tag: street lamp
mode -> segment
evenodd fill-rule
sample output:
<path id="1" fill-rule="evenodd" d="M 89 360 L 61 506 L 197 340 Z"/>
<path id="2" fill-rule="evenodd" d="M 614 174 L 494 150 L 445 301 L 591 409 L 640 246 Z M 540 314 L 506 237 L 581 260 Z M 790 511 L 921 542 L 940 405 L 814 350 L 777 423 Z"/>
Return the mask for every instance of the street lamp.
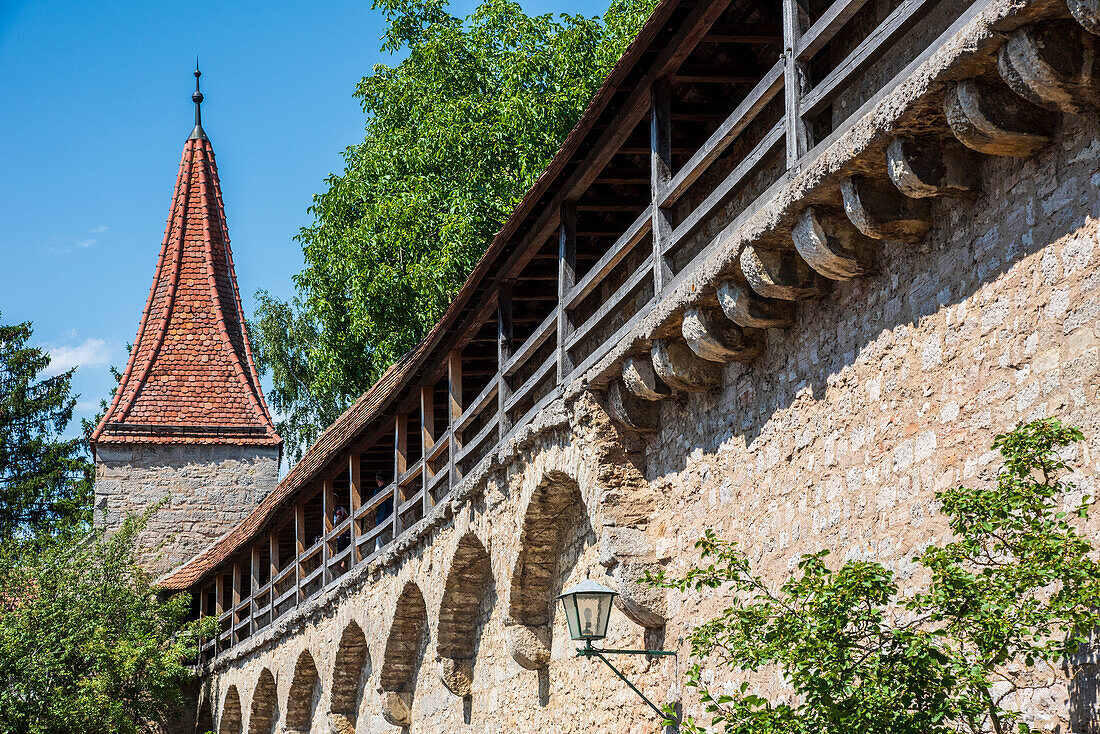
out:
<path id="1" fill-rule="evenodd" d="M 592 642 L 605 639 L 613 600 L 618 592 L 587 578 L 558 596 L 562 602 L 571 639 L 584 641 L 586 646 L 577 648 L 577 657 L 598 657 L 663 719 L 671 718 L 651 701 L 635 686 L 606 658 L 605 654 L 653 655 L 662 656 L 676 655 L 672 651 L 618 649 L 602 649 L 593 647 Z"/>

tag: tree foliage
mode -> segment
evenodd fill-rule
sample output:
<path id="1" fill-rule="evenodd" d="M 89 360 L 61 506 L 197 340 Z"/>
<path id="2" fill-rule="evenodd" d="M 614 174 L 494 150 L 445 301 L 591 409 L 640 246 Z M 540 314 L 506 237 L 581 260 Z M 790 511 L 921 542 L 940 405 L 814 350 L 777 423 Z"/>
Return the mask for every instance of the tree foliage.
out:
<path id="1" fill-rule="evenodd" d="M 802 556 L 797 572 L 776 590 L 755 573 L 739 546 L 708 531 L 697 544 L 705 564 L 676 579 L 657 573 L 649 581 L 688 592 L 719 588 L 733 592 L 732 604 L 689 635 L 695 663 L 688 673 L 688 685 L 698 690 L 710 724 L 686 721 L 685 732 L 721 731 L 730 734 L 814 733 L 929 734 L 1030 731 L 1012 704 L 1011 694 L 1027 686 L 1047 687 L 1073 669 L 1069 661 L 1100 621 L 1095 602 L 1100 596 L 1100 564 L 1090 540 L 1077 529 L 1090 510 L 1087 496 L 1063 512 L 1075 487 L 1065 479 L 1064 449 L 1082 438 L 1080 431 L 1049 419 L 1020 426 L 994 441 L 1006 461 L 993 487 L 960 487 L 936 493 L 955 539 L 927 547 L 916 559 L 929 585 L 911 594 L 900 593 L 894 573 L 875 561 L 849 561 L 834 571 L 827 564 L 827 551 Z M 749 679 L 753 673 L 779 672 L 797 695 L 791 700 L 770 700 L 752 692 Z M 728 670 L 741 682 L 718 692 L 707 683 L 711 666 Z"/>
<path id="2" fill-rule="evenodd" d="M 204 618 L 202 624 L 185 622 L 191 600 L 185 593 L 160 602 L 150 576 L 136 565 L 136 539 L 149 513 L 143 518 L 130 518 L 108 539 L 98 533 L 79 539 L 75 535 L 55 536 L 33 547 L 12 541 L 0 547 L 0 734 L 96 734 L 138 732 L 161 720 L 181 698 L 181 687 L 193 679 L 185 663 L 196 655 L 198 636 L 213 634 L 214 617 Z"/>
<path id="3" fill-rule="evenodd" d="M 28 344 L 34 330 L 29 322 L 13 325 L 0 324 L 0 541 L 20 534 L 48 533 L 87 522 L 93 470 L 83 438 L 63 439 L 61 435 L 71 421 L 76 399 L 70 394 L 73 369 L 52 377 L 39 377 L 50 365 L 50 355 Z"/>
<path id="4" fill-rule="evenodd" d="M 405 58 L 393 67 L 378 65 L 355 89 L 367 118 L 365 141 L 345 150 L 345 171 L 326 180 L 327 191 L 313 198 L 314 222 L 298 235 L 307 266 L 295 279 L 300 296 L 291 303 L 280 302 L 261 290 L 253 331 L 260 368 L 272 372 L 271 406 L 283 417 L 278 427 L 293 457 L 403 353 L 410 349 L 440 316 L 501 225 L 549 161 L 616 60 L 655 4 L 654 0 L 614 0 L 602 18 L 573 15 L 526 16 L 517 2 L 486 0 L 466 19 L 449 14 L 445 0 L 374 0 L 389 22 L 382 49 Z"/>

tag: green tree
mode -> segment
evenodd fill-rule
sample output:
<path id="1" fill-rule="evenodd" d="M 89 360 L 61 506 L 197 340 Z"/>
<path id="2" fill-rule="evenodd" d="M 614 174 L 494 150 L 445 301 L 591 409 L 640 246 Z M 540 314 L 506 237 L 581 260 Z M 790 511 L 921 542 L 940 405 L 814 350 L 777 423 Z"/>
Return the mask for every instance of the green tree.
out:
<path id="1" fill-rule="evenodd" d="M 84 525 L 89 517 L 93 467 L 87 456 L 86 443 L 82 437 L 63 439 L 61 435 L 71 421 L 76 398 L 70 394 L 73 369 L 56 376 L 39 379 L 50 363 L 50 357 L 41 350 L 28 344 L 33 332 L 30 322 L 12 325 L 0 324 L 0 541 L 17 535 L 54 532 L 67 527 Z"/>
<path id="2" fill-rule="evenodd" d="M 274 375 L 269 400 L 282 419 L 278 425 L 292 458 L 402 354 L 411 348 L 440 316 L 501 225 L 550 160 L 612 66 L 650 12 L 656 0 L 614 0 L 602 18 L 567 15 L 526 16 L 517 2 L 486 0 L 466 19 L 449 14 L 445 0 L 374 0 L 389 22 L 382 50 L 405 57 L 394 67 L 379 66 L 359 83 L 355 93 L 367 117 L 365 141 L 346 150 L 344 172 L 327 178 L 327 191 L 315 197 L 310 210 L 316 220 L 299 234 L 307 267 L 295 278 L 300 296 L 290 303 L 279 302 L 261 290 L 253 332 L 259 365 Z"/>
<path id="3" fill-rule="evenodd" d="M 1023 687 L 1049 685 L 1064 675 L 1061 666 L 1076 674 L 1069 660 L 1100 621 L 1095 604 L 1100 595 L 1100 569 L 1092 544 L 1077 528 L 1088 517 L 1089 497 L 1062 511 L 1075 487 L 1063 478 L 1067 470 L 1063 449 L 1082 438 L 1080 431 L 1049 419 L 1023 425 L 994 441 L 1006 461 L 993 487 L 960 487 L 936 493 L 955 540 L 927 548 L 916 560 L 925 573 L 927 588 L 908 595 L 900 593 L 893 573 L 875 562 L 849 561 L 833 572 L 827 565 L 827 551 L 802 556 L 797 572 L 776 590 L 755 573 L 738 545 L 708 531 L 698 544 L 704 564 L 675 579 L 658 574 L 649 581 L 687 592 L 720 589 L 733 593 L 730 606 L 689 634 L 694 664 L 688 674 L 688 686 L 697 689 L 710 724 L 687 720 L 685 732 L 848 734 L 930 734 L 1029 731 L 1008 696 Z M 750 691 L 750 676 L 779 671 L 797 695 L 793 701 L 769 700 Z M 710 667 L 727 669 L 739 683 L 720 692 L 708 684 Z"/>
<path id="4" fill-rule="evenodd" d="M 136 539 L 144 524 L 146 517 L 128 519 L 110 539 L 96 533 L 78 540 L 74 534 L 49 539 L 29 552 L 27 545 L 9 541 L 0 548 L 0 734 L 111 734 L 144 731 L 154 722 L 159 722 L 182 701 L 181 688 L 193 679 L 186 663 L 196 655 L 198 637 L 213 634 L 214 617 L 205 617 L 201 624 L 185 622 L 191 600 L 185 593 L 161 602 L 150 577 L 136 563 Z"/>

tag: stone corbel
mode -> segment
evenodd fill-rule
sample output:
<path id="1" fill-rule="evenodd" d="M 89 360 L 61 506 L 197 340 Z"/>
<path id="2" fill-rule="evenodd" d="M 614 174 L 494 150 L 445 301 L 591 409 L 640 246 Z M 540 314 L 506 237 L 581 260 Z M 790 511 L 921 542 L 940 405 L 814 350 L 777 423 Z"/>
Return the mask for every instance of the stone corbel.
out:
<path id="1" fill-rule="evenodd" d="M 886 152 L 888 174 L 899 191 L 907 197 L 922 198 L 942 196 L 961 196 L 977 193 L 980 187 L 978 176 L 977 162 L 973 153 L 954 141 L 920 140 L 894 138 L 889 145 Z"/>
<path id="2" fill-rule="evenodd" d="M 607 396 L 607 409 L 610 416 L 622 429 L 635 433 L 649 433 L 655 431 L 657 427 L 657 408 L 652 402 L 640 399 L 623 387 L 619 381 L 614 380 L 608 385 Z"/>
<path id="3" fill-rule="evenodd" d="M 506 646 L 509 653 L 520 666 L 529 670 L 538 670 L 546 667 L 550 659 L 550 631 L 547 625 L 525 625 L 512 620 L 506 620 L 505 627 Z"/>
<path id="4" fill-rule="evenodd" d="M 437 661 L 440 678 L 446 687 L 454 694 L 460 697 L 465 697 L 470 695 L 472 688 L 472 679 L 473 671 L 471 659 L 459 659 L 447 657 L 439 657 Z"/>
<path id="5" fill-rule="evenodd" d="M 719 366 L 715 363 L 699 359 L 685 343 L 669 340 L 654 340 L 651 349 L 651 355 L 654 371 L 661 380 L 673 389 L 685 392 L 706 392 L 720 385 L 721 375 Z"/>
<path id="6" fill-rule="evenodd" d="M 874 246 L 868 239 L 834 217 L 809 206 L 800 215 L 791 232 L 793 242 L 798 253 L 817 273 L 831 280 L 847 280 L 872 273 L 875 269 Z"/>
<path id="7" fill-rule="evenodd" d="M 741 252 L 739 259 L 740 268 L 748 283 L 754 292 L 763 297 L 791 301 L 814 298 L 822 294 L 824 290 L 822 282 L 815 272 L 794 251 L 765 249 L 750 245 Z"/>
<path id="8" fill-rule="evenodd" d="M 717 286 L 717 296 L 719 304 L 727 318 L 742 327 L 762 329 L 771 328 L 784 328 L 792 324 L 794 307 L 788 302 L 766 299 L 756 296 L 750 289 L 731 280 L 724 280 Z"/>
<path id="9" fill-rule="evenodd" d="M 355 734 L 356 727 L 354 721 L 344 714 L 338 713 L 328 713 L 328 727 L 330 734 Z"/>
<path id="10" fill-rule="evenodd" d="M 944 111 L 949 125 L 956 138 L 964 145 L 983 154 L 1016 157 L 1029 157 L 1048 144 L 1055 124 L 1055 114 L 1023 99 L 1011 91 L 1000 78 L 981 78 L 959 82 L 946 92 L 944 99 Z"/>
<path id="11" fill-rule="evenodd" d="M 647 356 L 632 355 L 625 359 L 622 370 L 623 383 L 629 392 L 638 398 L 650 401 L 659 401 L 671 396 L 671 388 L 659 379 L 653 369 L 651 361 Z"/>
<path id="12" fill-rule="evenodd" d="M 647 570 L 655 572 L 659 568 L 652 544 L 642 529 L 610 526 L 603 529 L 600 540 L 600 564 L 610 569 L 618 587 L 616 606 L 630 619 L 641 626 L 649 628 L 659 628 L 665 624 L 667 616 L 665 589 L 658 587 L 652 587 L 642 581 Z"/>
<path id="13" fill-rule="evenodd" d="M 864 235 L 872 239 L 912 242 L 919 241 L 930 229 L 930 216 L 928 202 L 903 196 L 896 187 L 886 182 L 856 175 L 844 179 L 841 183 L 841 190 L 845 212 L 850 222 Z"/>
<path id="14" fill-rule="evenodd" d="M 1100 35 L 1100 0 L 1067 0 L 1067 5 L 1075 20 L 1090 33 Z"/>
<path id="15" fill-rule="evenodd" d="M 392 725 L 400 727 L 410 726 L 412 722 L 411 709 L 411 695 L 403 691 L 383 691 L 381 693 L 381 711 L 385 720 Z"/>
<path id="16" fill-rule="evenodd" d="M 686 342 L 695 354 L 702 359 L 714 362 L 740 361 L 744 362 L 751 361 L 760 353 L 762 344 L 758 334 L 743 329 L 713 310 L 700 307 L 692 307 L 685 310 L 681 331 Z"/>
<path id="17" fill-rule="evenodd" d="M 1100 40 L 1073 21 L 1067 20 L 1025 26 L 1013 33 L 998 53 L 998 69 L 1002 78 L 1012 90 L 1035 105 L 1072 114 L 1079 114 L 1100 104 L 1100 88 L 1094 75 L 1097 48 Z"/>

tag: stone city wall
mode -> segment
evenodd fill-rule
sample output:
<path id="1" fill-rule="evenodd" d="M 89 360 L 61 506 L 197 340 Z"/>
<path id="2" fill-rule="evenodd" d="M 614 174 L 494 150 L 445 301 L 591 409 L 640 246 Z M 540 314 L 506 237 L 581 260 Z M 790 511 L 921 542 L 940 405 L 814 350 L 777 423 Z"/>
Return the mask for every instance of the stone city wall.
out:
<path id="1" fill-rule="evenodd" d="M 153 516 L 141 537 L 142 547 L 148 549 L 150 569 L 162 571 L 182 564 L 244 519 L 276 485 L 278 480 L 279 449 L 275 447 L 210 446 L 159 444 L 119 446 L 100 444 L 96 453 L 95 524 L 108 530 L 117 529 L 127 515 L 138 515 L 160 501 L 164 506 Z"/>
<path id="2" fill-rule="evenodd" d="M 661 703 L 682 699 L 688 713 L 697 707 L 677 681 L 688 660 L 680 643 L 692 627 L 723 608 L 721 594 L 660 598 L 627 587 L 649 566 L 681 573 L 694 561 L 692 544 L 707 527 L 740 541 L 761 573 L 778 582 L 804 553 L 829 548 L 836 563 L 849 558 L 878 559 L 913 584 L 914 554 L 946 532 L 932 493 L 955 483 L 991 481 L 1000 465 L 990 446 L 994 435 L 1035 417 L 1054 416 L 1083 427 L 1088 440 L 1072 452 L 1079 492 L 1093 493 L 1100 446 L 1100 276 L 1095 265 L 1100 252 L 1100 127 L 1095 120 L 1068 117 L 1047 154 L 1030 160 L 987 158 L 982 161 L 983 196 L 934 203 L 934 229 L 921 245 L 884 247 L 882 275 L 836 285 L 828 297 L 800 308 L 793 328 L 769 331 L 763 355 L 751 365 L 729 364 L 717 392 L 681 396 L 661 404 L 660 431 L 645 439 L 618 432 L 592 392 L 582 392 L 545 410 L 522 438 L 502 451 L 494 468 L 468 478 L 447 507 L 429 519 L 425 532 L 219 660 L 206 680 L 205 701 L 217 701 L 219 731 L 233 731 L 238 698 L 240 731 L 268 731 L 249 722 L 273 721 L 287 731 L 393 732 L 387 716 L 424 732 L 657 732 L 650 711 L 600 664 L 575 658 L 553 595 L 586 575 L 626 592 L 631 616 L 615 613 L 607 646 L 679 649 L 681 660 L 622 659 L 625 674 Z M 1025 703 L 1033 723 L 1049 731 L 1072 715 L 1076 732 L 1097 709 L 1087 674 L 1072 692 L 1063 685 L 1037 692 Z M 783 694 L 778 681 L 761 680 L 762 692 Z"/>
<path id="3" fill-rule="evenodd" d="M 990 483 L 1000 466 L 992 438 L 1022 421 L 1048 415 L 1083 427 L 1087 440 L 1069 452 L 1078 493 L 1096 494 L 1100 431 L 1100 124 L 1095 115 L 1064 115 L 1049 144 L 1034 158 L 974 157 L 982 193 L 930 200 L 931 232 L 914 243 L 883 240 L 875 273 L 833 283 L 824 297 L 798 304 L 792 327 L 766 330 L 759 358 L 722 367 L 720 386 L 702 394 L 679 391 L 659 403 L 655 433 L 623 433 L 608 416 L 605 393 L 577 384 L 458 486 L 421 526 L 378 560 L 348 573 L 335 586 L 215 660 L 204 672 L 199 723 L 221 732 L 390 732 L 407 725 L 414 732 L 657 732 L 659 724 L 638 698 L 598 662 L 576 659 L 554 596 L 586 574 L 622 592 L 607 646 L 678 650 L 678 659 L 622 658 L 624 674 L 659 703 L 682 701 L 686 713 L 699 713 L 698 701 L 680 685 L 687 664 L 686 634 L 725 606 L 723 594 L 655 593 L 634 582 L 648 568 L 683 573 L 695 559 L 692 544 L 707 527 L 739 541 L 763 576 L 778 583 L 791 572 L 800 554 L 828 548 L 835 564 L 851 558 L 877 559 L 898 573 L 904 587 L 921 583 L 912 560 L 927 542 L 944 540 L 946 527 L 933 499 L 934 491 L 959 483 Z M 1096 661 L 1073 681 L 1034 691 L 1021 703 L 1031 724 L 1045 731 L 1094 733 L 1099 719 Z M 778 679 L 755 679 L 762 694 L 785 695 Z M 728 680 L 721 671 L 709 680 L 719 688 Z"/>

